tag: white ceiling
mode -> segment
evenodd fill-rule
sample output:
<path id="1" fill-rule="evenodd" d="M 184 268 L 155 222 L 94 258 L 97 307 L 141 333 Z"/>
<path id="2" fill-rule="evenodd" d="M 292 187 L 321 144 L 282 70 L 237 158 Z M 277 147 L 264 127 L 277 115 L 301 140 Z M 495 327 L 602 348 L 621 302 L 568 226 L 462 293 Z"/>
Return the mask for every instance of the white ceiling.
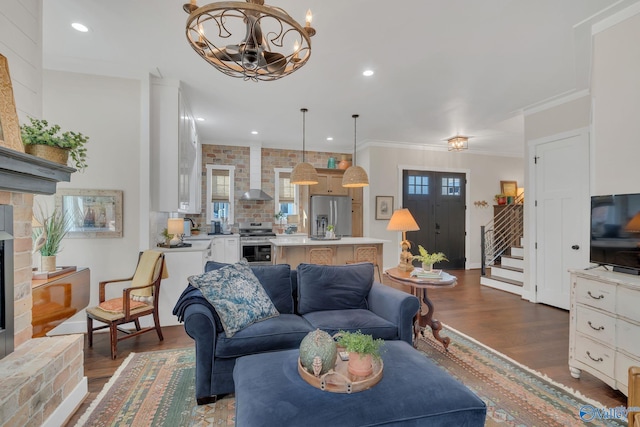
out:
<path id="1" fill-rule="evenodd" d="M 306 66 L 292 75 L 276 81 L 259 83 L 228 77 L 203 61 L 186 42 L 184 0 L 49 0 L 43 2 L 44 68 L 125 77 L 138 77 L 151 74 L 183 81 L 193 114 L 206 120 L 197 124 L 200 137 L 205 143 L 242 144 L 259 141 L 263 146 L 301 149 L 302 133 L 301 107 L 306 107 L 307 150 L 351 151 L 353 146 L 353 114 L 358 113 L 358 144 L 391 142 L 444 148 L 446 138 L 459 134 L 472 136 L 469 150 L 517 156 L 523 155 L 523 109 L 588 88 L 591 24 L 638 0 L 425 0 L 383 1 L 369 0 L 267 0 L 269 4 L 283 8 L 302 24 L 307 7 L 312 10 L 317 34 L 312 39 L 312 55 Z M 69 26 L 74 20 L 90 27 L 89 33 L 78 33 Z M 361 76 L 366 67 L 376 71 L 373 77 Z"/>

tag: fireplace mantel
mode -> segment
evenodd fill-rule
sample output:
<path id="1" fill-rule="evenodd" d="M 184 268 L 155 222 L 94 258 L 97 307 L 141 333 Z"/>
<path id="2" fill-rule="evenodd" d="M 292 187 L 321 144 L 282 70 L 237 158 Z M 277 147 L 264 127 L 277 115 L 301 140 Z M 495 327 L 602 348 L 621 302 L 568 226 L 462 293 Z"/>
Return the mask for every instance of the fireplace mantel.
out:
<path id="1" fill-rule="evenodd" d="M 69 183 L 71 174 L 76 171 L 76 169 L 53 162 L 8 148 L 0 146 L 0 190 L 12 192 L 16 192 L 51 195 L 55 194 L 57 182 L 65 181 Z"/>

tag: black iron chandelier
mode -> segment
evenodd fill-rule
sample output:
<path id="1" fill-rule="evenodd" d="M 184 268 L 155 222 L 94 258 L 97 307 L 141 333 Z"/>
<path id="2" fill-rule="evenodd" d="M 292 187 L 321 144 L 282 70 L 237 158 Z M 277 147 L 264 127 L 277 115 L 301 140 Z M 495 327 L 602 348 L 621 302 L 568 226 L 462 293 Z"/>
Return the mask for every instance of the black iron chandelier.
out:
<path id="1" fill-rule="evenodd" d="M 226 1 L 209 4 L 199 7 L 194 0 L 182 7 L 189 15 L 186 25 L 186 36 L 191 46 L 204 60 L 227 75 L 256 81 L 261 80 L 276 80 L 294 72 L 307 63 L 311 54 L 311 38 L 315 33 L 315 29 L 311 26 L 312 16 L 309 10 L 306 16 L 306 25 L 303 27 L 299 24 L 281 8 L 265 5 L 264 0 Z"/>

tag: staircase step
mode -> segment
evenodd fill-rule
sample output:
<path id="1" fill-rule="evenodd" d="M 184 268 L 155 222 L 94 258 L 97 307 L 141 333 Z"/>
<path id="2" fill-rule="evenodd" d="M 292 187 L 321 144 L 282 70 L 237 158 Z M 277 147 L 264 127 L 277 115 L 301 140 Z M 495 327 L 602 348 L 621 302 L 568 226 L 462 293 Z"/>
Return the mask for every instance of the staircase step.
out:
<path id="1" fill-rule="evenodd" d="M 511 256 L 524 257 L 524 248 L 520 246 L 514 246 L 516 247 L 511 247 L 510 252 L 511 252 Z"/>
<path id="2" fill-rule="evenodd" d="M 508 267 L 512 268 L 516 268 L 522 270 L 524 269 L 524 258 L 520 256 L 506 255 L 502 255 L 501 258 L 501 266 L 505 268 Z"/>
<path id="3" fill-rule="evenodd" d="M 481 276 L 480 283 L 485 286 L 504 291 L 518 295 L 522 296 L 523 282 L 515 280 L 506 279 L 506 278 L 491 276 L 493 275 L 489 274 L 485 276 Z"/>
<path id="4" fill-rule="evenodd" d="M 523 268 L 513 267 L 507 266 L 503 264 L 501 265 L 497 265 L 491 266 L 491 273 L 492 277 L 496 277 L 523 282 L 524 280 L 524 272 Z"/>

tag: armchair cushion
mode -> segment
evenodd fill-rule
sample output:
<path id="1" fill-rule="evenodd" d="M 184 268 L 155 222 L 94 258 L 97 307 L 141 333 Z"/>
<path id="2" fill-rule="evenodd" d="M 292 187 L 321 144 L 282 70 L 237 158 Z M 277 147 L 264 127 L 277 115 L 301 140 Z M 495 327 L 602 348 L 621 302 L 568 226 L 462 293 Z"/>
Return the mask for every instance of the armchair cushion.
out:
<path id="1" fill-rule="evenodd" d="M 121 297 L 110 299 L 98 304 L 101 309 L 110 313 L 122 313 L 124 310 L 123 300 L 124 299 Z M 140 301 L 130 300 L 130 311 L 141 307 L 148 305 Z"/>
<path id="2" fill-rule="evenodd" d="M 298 264 L 297 270 L 298 274 L 298 310 L 300 314 L 304 314 L 318 311 L 352 309 L 368 309 L 367 296 L 374 282 L 374 268 L 372 263 L 363 263 L 333 266 L 309 264 Z"/>
<path id="3" fill-rule="evenodd" d="M 259 281 L 245 261 L 236 264 L 228 265 L 216 270 L 189 277 L 189 283 L 200 290 L 204 296 L 211 304 L 218 314 L 227 337 L 232 337 L 235 333 L 256 322 L 278 316 L 279 313 Z"/>

